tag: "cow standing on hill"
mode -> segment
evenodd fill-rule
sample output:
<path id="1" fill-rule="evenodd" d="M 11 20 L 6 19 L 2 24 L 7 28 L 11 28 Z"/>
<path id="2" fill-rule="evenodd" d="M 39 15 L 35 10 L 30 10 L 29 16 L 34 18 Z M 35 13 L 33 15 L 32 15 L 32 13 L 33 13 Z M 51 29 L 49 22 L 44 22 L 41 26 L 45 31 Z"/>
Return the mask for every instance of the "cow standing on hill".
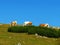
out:
<path id="1" fill-rule="evenodd" d="M 10 26 L 17 26 L 17 21 L 12 21 L 14 22 L 11 22 Z"/>
<path id="2" fill-rule="evenodd" d="M 38 26 L 45 27 L 49 27 L 49 25 L 47 24 L 41 24 Z"/>
<path id="3" fill-rule="evenodd" d="M 26 26 L 31 26 L 32 24 L 32 22 L 26 21 L 26 23 L 25 21 L 23 25 Z"/>

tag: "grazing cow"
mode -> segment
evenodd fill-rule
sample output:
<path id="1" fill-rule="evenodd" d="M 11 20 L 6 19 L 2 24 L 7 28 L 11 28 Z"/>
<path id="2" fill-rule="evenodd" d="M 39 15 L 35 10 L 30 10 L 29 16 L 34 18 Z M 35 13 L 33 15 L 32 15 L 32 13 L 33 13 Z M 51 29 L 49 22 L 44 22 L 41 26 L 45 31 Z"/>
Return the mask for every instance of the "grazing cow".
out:
<path id="1" fill-rule="evenodd" d="M 41 27 L 49 27 L 49 25 L 47 24 L 40 24 Z"/>
<path id="2" fill-rule="evenodd" d="M 16 26 L 17 25 L 17 21 L 13 21 L 12 23 L 11 21 L 11 26 Z"/>
<path id="3" fill-rule="evenodd" d="M 25 23 L 24 21 L 24 26 L 31 26 L 32 24 L 32 22 L 26 21 Z"/>

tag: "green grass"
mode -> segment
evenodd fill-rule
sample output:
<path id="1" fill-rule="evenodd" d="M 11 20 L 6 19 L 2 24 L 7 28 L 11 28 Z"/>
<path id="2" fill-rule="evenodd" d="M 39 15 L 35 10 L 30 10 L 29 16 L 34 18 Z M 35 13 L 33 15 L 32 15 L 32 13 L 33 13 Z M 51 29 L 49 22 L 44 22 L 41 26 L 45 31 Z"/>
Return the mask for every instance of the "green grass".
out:
<path id="1" fill-rule="evenodd" d="M 3 24 L 5 25 L 1 25 L 0 28 L 0 45 L 18 45 L 18 43 L 21 43 L 21 45 L 59 45 L 60 43 L 60 38 L 56 38 L 58 39 L 56 41 L 55 38 L 44 38 L 38 37 L 38 38 L 34 35 L 29 35 L 25 33 L 17 33 L 7 32 L 7 30 L 9 26 L 8 24 Z"/>

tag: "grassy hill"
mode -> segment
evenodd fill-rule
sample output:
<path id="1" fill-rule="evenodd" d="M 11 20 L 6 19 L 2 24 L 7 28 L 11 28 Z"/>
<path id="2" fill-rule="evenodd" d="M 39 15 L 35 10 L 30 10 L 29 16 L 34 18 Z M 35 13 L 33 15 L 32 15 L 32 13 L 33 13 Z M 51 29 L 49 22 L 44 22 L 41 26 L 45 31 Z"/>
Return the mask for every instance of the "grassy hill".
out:
<path id="1" fill-rule="evenodd" d="M 38 35 L 38 37 L 34 35 L 29 35 L 25 33 L 17 33 L 7 32 L 7 30 L 9 26 L 9 24 L 2 24 L 4 25 L 0 25 L 0 45 L 59 45 L 60 43 L 60 38 L 49 38 L 39 37 Z"/>

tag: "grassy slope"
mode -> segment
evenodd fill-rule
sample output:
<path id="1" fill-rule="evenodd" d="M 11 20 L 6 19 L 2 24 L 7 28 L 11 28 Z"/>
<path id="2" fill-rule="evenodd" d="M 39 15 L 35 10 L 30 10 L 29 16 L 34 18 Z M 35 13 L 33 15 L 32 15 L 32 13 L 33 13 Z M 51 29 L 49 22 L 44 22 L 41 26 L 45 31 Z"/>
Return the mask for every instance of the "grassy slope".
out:
<path id="1" fill-rule="evenodd" d="M 60 40 L 60 39 L 55 40 L 55 38 L 44 38 L 38 37 L 38 38 L 34 35 L 29 35 L 25 33 L 13 33 L 7 32 L 7 30 L 9 26 L 10 25 L 6 24 L 1 26 L 0 27 L 0 45 L 18 45 L 18 43 L 21 43 L 21 45 L 59 45 L 60 43 L 59 44 Z"/>

